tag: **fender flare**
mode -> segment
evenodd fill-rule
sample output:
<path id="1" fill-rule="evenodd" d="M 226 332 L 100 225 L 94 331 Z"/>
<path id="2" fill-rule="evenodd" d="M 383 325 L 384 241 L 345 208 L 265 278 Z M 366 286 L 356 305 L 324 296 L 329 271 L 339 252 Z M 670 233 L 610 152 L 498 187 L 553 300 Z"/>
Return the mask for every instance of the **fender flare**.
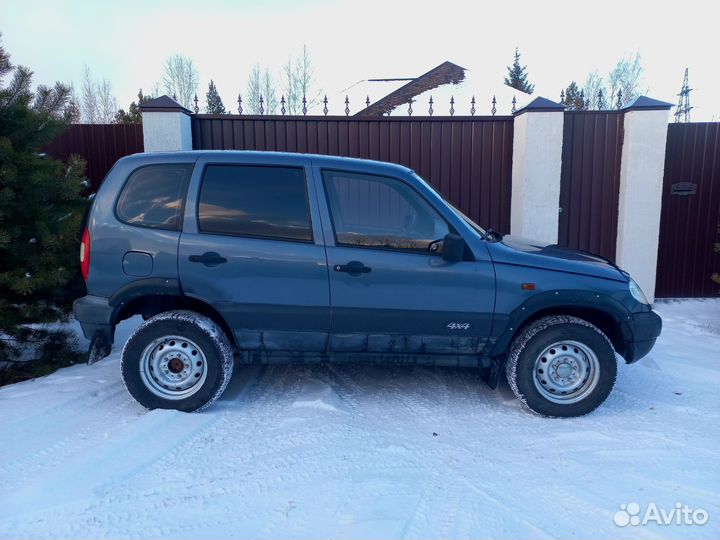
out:
<path id="1" fill-rule="evenodd" d="M 182 293 L 178 279 L 168 278 L 143 278 L 145 279 L 136 280 L 126 284 L 117 290 L 108 300 L 108 304 L 116 310 L 129 301 L 142 296 L 157 294 L 175 295 L 179 297 Z"/>
<path id="2" fill-rule="evenodd" d="M 184 293 L 177 278 L 145 278 L 130 282 L 119 289 L 109 298 L 108 303 L 112 310 L 112 314 L 110 319 L 112 327 L 116 324 L 123 309 L 133 300 L 149 296 L 164 296 L 177 298 L 180 306 L 173 309 L 188 309 L 197 311 L 209 317 L 220 325 L 233 345 L 237 346 L 237 338 L 223 314 L 214 307 L 211 303 L 200 297 Z"/>
<path id="3" fill-rule="evenodd" d="M 600 294 L 585 290 L 555 290 L 539 293 L 529 298 L 509 314 L 504 321 L 496 317 L 495 324 L 501 325 L 502 330 L 496 334 L 497 338 L 488 356 L 502 356 L 521 327 L 544 311 L 560 313 L 564 309 L 570 311 L 588 309 L 603 313 L 611 318 L 619 327 L 622 337 L 625 342 L 632 340 L 632 334 L 627 323 L 632 317 L 631 312 L 617 300 L 608 295 Z"/>

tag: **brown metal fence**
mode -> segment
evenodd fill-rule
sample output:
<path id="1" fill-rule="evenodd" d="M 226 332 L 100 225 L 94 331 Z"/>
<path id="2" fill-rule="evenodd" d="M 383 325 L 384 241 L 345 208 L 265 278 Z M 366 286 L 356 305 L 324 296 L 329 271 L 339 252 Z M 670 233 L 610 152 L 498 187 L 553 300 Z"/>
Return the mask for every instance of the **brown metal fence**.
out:
<path id="1" fill-rule="evenodd" d="M 720 286 L 709 278 L 715 272 L 720 273 L 720 255 L 713 250 L 714 243 L 719 242 L 718 229 L 720 222 L 720 123 L 678 123 L 668 125 L 668 130 L 660 228 L 656 293 L 656 297 L 697 297 L 720 296 Z"/>
<path id="2" fill-rule="evenodd" d="M 227 149 L 302 152 L 374 159 L 398 163 L 413 168 L 455 205 L 479 223 L 505 233 L 509 232 L 512 158 L 513 120 L 511 116 L 377 117 L 195 115 L 191 118 L 194 149 Z M 717 228 L 720 221 L 720 123 L 690 123 L 669 125 L 663 191 L 656 289 L 656 297 L 687 297 L 720 296 L 720 287 L 709 279 L 712 272 L 720 272 L 720 254 L 713 252 L 713 244 L 720 241 Z M 624 115 L 617 111 L 566 111 L 564 120 L 559 227 L 559 244 L 590 251 L 614 259 L 617 228 L 619 180 Z M 96 189 L 115 162 L 125 155 L 143 151 L 142 125 L 113 124 L 109 125 L 72 125 L 43 151 L 56 159 L 65 160 L 74 153 L 87 160 L 87 176 Z"/>
<path id="3" fill-rule="evenodd" d="M 86 176 L 91 183 L 93 190 L 97 189 L 107 173 L 117 160 L 124 156 L 143 151 L 143 133 L 141 124 L 73 124 L 50 144 L 42 150 L 55 159 L 66 161 L 71 154 L 80 155 L 87 163 Z"/>
<path id="4" fill-rule="evenodd" d="M 227 149 L 300 152 L 366 158 L 397 163 L 412 168 L 461 210 L 479 223 L 504 233 L 509 232 L 512 158 L 513 120 L 511 116 L 431 117 L 314 117 L 219 115 L 194 115 L 192 121 L 193 149 Z"/>
<path id="5" fill-rule="evenodd" d="M 564 246 L 593 252 L 611 259 L 615 258 L 618 213 L 619 182 L 623 129 L 623 113 L 616 111 L 566 111 L 564 120 L 561 179 L 560 207 L 558 243 Z"/>

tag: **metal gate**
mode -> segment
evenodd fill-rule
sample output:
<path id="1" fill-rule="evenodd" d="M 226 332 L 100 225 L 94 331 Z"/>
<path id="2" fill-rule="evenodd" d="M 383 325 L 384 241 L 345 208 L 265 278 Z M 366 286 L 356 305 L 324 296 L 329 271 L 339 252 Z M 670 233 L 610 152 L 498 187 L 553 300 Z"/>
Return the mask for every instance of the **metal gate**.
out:
<path id="1" fill-rule="evenodd" d="M 300 152 L 366 158 L 397 163 L 412 168 L 463 212 L 483 226 L 491 227 L 502 233 L 508 233 L 510 228 L 510 211 L 513 129 L 513 118 L 508 116 L 402 117 L 376 117 L 204 115 L 197 114 L 192 117 L 193 149 L 227 149 Z"/>
<path id="2" fill-rule="evenodd" d="M 558 243 L 563 246 L 589 251 L 614 260 L 615 256 L 618 219 L 619 182 L 623 131 L 623 113 L 618 111 L 566 111 L 564 118 Z"/>
<path id="3" fill-rule="evenodd" d="M 717 230 L 720 223 L 720 123 L 679 123 L 669 125 L 667 142 L 660 228 L 656 293 L 656 297 L 697 297 L 720 296 L 720 286 L 709 278 L 715 272 L 720 273 L 720 254 L 714 252 L 713 245 L 720 241 Z"/>

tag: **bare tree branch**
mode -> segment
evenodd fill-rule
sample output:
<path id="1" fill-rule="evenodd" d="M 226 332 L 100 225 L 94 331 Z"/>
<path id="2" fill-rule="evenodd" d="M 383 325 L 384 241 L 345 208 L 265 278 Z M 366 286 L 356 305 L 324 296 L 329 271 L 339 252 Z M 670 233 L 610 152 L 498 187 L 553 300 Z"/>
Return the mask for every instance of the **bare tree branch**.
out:
<path id="1" fill-rule="evenodd" d="M 99 123 L 112 123 L 118 108 L 116 99 L 112 93 L 112 89 L 108 80 L 104 79 L 97 85 L 98 99 L 98 117 Z"/>
<path id="2" fill-rule="evenodd" d="M 633 100 L 644 92 L 641 86 L 643 70 L 640 56 L 638 52 L 633 56 L 621 58 L 605 79 L 596 71 L 590 73 L 587 78 L 583 90 L 590 103 L 590 109 L 615 109 L 618 105 L 618 92 L 621 91 L 621 107 Z M 599 95 L 602 90 L 602 101 Z"/>
<path id="3" fill-rule="evenodd" d="M 277 114 L 277 109 L 278 101 L 276 93 L 274 80 L 268 68 L 266 68 L 262 79 L 262 88 L 265 110 L 265 114 Z"/>
<path id="4" fill-rule="evenodd" d="M 260 110 L 260 98 L 262 94 L 262 80 L 261 71 L 259 63 L 256 63 L 251 72 L 248 80 L 247 89 L 247 96 L 246 98 L 247 110 L 249 114 L 259 114 Z"/>
<path id="5" fill-rule="evenodd" d="M 614 104 L 617 99 L 618 91 L 622 91 L 622 106 L 633 100 L 640 95 L 640 80 L 642 73 L 642 67 L 639 53 L 636 53 L 634 58 L 624 58 L 619 61 L 613 70 L 609 73 L 608 80 L 610 93 Z"/>
<path id="6" fill-rule="evenodd" d="M 292 58 L 288 58 L 287 62 L 283 67 L 281 78 L 283 93 L 286 100 L 286 107 L 288 115 L 298 115 L 301 111 L 301 102 L 302 98 L 301 93 L 298 87 L 297 80 L 295 73 L 295 66 L 293 63 Z"/>
<path id="7" fill-rule="evenodd" d="M 180 104 L 189 109 L 192 107 L 194 96 L 198 93 L 199 79 L 199 74 L 193 62 L 190 58 L 177 54 L 170 57 L 166 60 L 163 77 L 163 85 L 166 93 L 171 97 L 175 96 L 176 99 Z"/>
<path id="8" fill-rule="evenodd" d="M 93 80 L 89 67 L 86 64 L 84 71 L 83 81 L 82 83 L 80 104 L 81 116 L 84 123 L 93 124 L 98 123 L 99 113 L 99 108 L 97 90 L 96 85 Z"/>

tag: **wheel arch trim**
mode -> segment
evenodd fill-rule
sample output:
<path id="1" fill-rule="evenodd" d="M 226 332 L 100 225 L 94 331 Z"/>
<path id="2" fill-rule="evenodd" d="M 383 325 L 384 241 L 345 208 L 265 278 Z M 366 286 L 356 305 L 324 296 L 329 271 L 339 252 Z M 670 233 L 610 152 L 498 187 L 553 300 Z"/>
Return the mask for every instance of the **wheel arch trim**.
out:
<path id="1" fill-rule="evenodd" d="M 232 345 L 237 348 L 238 345 L 236 335 L 221 312 L 204 299 L 193 295 L 187 295 L 182 292 L 178 279 L 149 278 L 132 282 L 117 291 L 110 299 L 108 303 L 114 308 L 111 318 L 111 325 L 115 325 L 129 316 L 156 311 L 156 314 L 179 309 L 185 309 L 197 312 L 208 317 L 219 325 Z"/>
<path id="2" fill-rule="evenodd" d="M 490 357 L 503 355 L 514 338 L 526 324 L 542 316 L 565 314 L 583 318 L 582 312 L 600 315 L 615 324 L 615 332 L 608 336 L 616 350 L 623 355 L 625 344 L 633 339 L 627 322 L 631 319 L 631 313 L 620 302 L 608 295 L 579 290 L 558 290 L 542 292 L 533 296 L 514 309 L 504 321 L 496 317 L 495 324 L 504 325 L 489 353 Z M 600 328 L 606 333 L 612 329 Z"/>

